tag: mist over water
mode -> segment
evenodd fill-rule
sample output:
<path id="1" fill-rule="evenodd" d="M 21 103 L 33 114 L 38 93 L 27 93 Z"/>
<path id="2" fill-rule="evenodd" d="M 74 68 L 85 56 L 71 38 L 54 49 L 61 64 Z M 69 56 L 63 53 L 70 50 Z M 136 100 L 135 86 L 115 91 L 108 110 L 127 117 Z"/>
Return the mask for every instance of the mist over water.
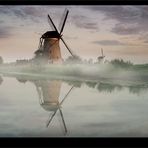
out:
<path id="1" fill-rule="evenodd" d="M 3 137 L 56 137 L 83 137 L 87 136 L 92 137 L 131 137 L 148 136 L 147 123 L 148 123 L 147 116 L 148 112 L 147 110 L 148 106 L 147 99 L 148 94 L 147 77 L 134 70 L 130 69 L 117 68 L 108 64 L 93 65 L 75 64 L 68 64 L 66 65 L 50 65 L 33 67 L 29 65 L 21 66 L 9 66 L 1 67 L 0 70 L 1 75 L 0 80 L 0 136 Z"/>
<path id="2" fill-rule="evenodd" d="M 81 81 L 100 82 L 106 83 L 117 84 L 123 86 L 123 85 L 127 86 L 132 85 L 147 85 L 148 79 L 148 77 L 146 71 L 142 70 L 136 70 L 132 68 L 128 68 L 116 67 L 114 65 L 108 64 L 65 64 L 54 65 L 50 64 L 48 65 L 36 66 L 28 65 L 10 66 L 12 65 L 5 66 L 1 66 L 0 68 L 0 72 L 3 74 L 9 75 L 28 76 L 33 77 L 33 76 L 46 79 L 46 78 L 50 78 L 66 80 L 77 80 Z"/>

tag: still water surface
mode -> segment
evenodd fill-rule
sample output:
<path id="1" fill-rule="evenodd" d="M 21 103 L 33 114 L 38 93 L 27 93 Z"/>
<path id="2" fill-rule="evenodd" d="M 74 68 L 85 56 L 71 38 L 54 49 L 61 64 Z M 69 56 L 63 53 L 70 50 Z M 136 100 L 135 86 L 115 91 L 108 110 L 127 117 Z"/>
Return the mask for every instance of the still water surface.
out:
<path id="1" fill-rule="evenodd" d="M 83 137 L 87 136 L 92 137 L 111 137 L 148 136 L 148 88 L 137 87 L 122 87 L 103 84 L 69 82 L 57 80 L 19 80 L 15 78 L 11 77 L 1 77 L 0 94 L 0 136 L 3 137 L 55 137 L 63 136 L 70 137 Z"/>

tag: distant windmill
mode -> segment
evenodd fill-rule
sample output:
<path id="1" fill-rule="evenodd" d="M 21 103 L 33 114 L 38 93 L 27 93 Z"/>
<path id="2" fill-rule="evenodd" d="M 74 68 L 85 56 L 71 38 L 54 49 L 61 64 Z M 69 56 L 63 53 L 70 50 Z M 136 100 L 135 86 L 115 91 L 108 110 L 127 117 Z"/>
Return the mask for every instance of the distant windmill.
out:
<path id="1" fill-rule="evenodd" d="M 44 59 L 45 59 L 46 62 L 49 61 L 52 63 L 61 63 L 62 61 L 61 52 L 59 44 L 60 38 L 68 50 L 70 54 L 74 57 L 74 55 L 64 40 L 62 36 L 63 36 L 62 34 L 67 18 L 69 11 L 67 10 L 65 10 L 64 16 L 62 20 L 62 24 L 60 26 L 62 27 L 58 30 L 56 27 L 49 14 L 48 15 L 48 21 L 50 25 L 53 30 L 54 31 L 48 31 L 41 36 L 39 46 L 39 48 L 36 52 L 35 50 L 36 57 L 40 56 L 41 57 Z"/>
<path id="2" fill-rule="evenodd" d="M 97 58 L 99 63 L 100 63 L 104 60 L 105 56 L 103 53 L 103 49 L 101 47 L 101 56 L 100 56 Z"/>

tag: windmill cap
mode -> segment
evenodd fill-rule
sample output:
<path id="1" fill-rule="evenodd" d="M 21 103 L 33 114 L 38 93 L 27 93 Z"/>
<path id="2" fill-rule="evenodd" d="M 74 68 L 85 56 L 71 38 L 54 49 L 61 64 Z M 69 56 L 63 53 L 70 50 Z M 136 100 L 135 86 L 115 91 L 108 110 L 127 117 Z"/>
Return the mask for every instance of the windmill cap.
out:
<path id="1" fill-rule="evenodd" d="M 42 35 L 42 38 L 59 38 L 60 36 L 60 34 L 56 31 L 48 31 Z"/>

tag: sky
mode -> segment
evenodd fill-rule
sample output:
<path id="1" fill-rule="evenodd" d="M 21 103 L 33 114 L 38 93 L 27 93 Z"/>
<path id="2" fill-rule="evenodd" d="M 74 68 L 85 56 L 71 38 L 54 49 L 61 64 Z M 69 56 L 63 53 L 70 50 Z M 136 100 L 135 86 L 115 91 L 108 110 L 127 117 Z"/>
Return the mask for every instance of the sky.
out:
<path id="1" fill-rule="evenodd" d="M 46 31 L 51 31 L 52 29 L 48 21 L 47 14 L 49 14 L 58 28 L 65 9 L 66 8 L 70 11 L 64 28 L 63 34 L 63 38 L 74 53 L 79 56 L 83 59 L 88 59 L 92 58 L 94 62 L 97 61 L 97 57 L 101 55 L 101 48 L 103 48 L 105 59 L 109 60 L 117 58 L 119 59 L 121 58 L 127 61 L 130 61 L 134 63 L 148 63 L 148 6 L 140 5 L 141 6 L 136 5 L 132 6 L 133 5 L 107 5 L 89 5 L 76 5 L 78 6 L 72 5 L 61 6 L 55 5 L 26 5 L 15 5 L 17 6 L 5 5 L 6 6 L 0 5 L 0 56 L 2 56 L 5 62 L 12 62 L 18 59 L 30 59 L 34 57 L 34 52 L 38 49 L 39 39 Z M 61 53 L 63 58 L 67 58 L 70 54 L 64 45 L 60 42 Z"/>

